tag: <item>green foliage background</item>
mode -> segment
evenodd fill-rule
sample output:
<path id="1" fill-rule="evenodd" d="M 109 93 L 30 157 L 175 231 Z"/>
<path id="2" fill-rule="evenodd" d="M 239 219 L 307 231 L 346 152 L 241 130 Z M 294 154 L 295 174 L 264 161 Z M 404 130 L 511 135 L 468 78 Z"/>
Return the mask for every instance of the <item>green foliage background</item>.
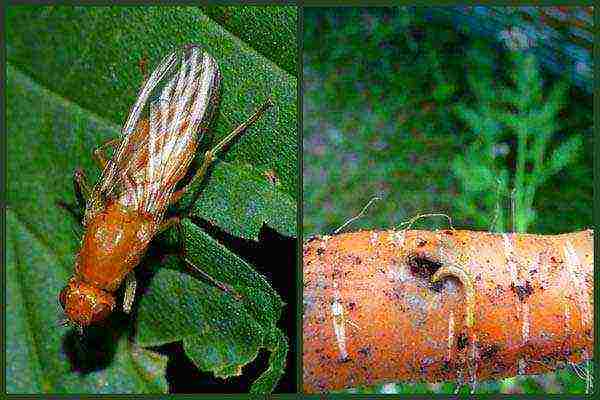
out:
<path id="1" fill-rule="evenodd" d="M 496 44 L 479 41 L 462 29 L 428 23 L 418 9 L 413 13 L 406 8 L 330 9 L 307 8 L 304 13 L 303 222 L 305 239 L 313 234 L 329 234 L 361 210 L 374 195 L 381 197 L 362 217 L 345 230 L 392 228 L 420 213 L 441 212 L 450 215 L 456 228 L 487 230 L 500 227 L 511 230 L 511 192 L 515 181 L 505 187 L 496 182 L 503 170 L 512 177 L 518 168 L 518 131 L 545 138 L 545 151 L 540 152 L 531 136 L 529 153 L 520 152 L 528 160 L 522 170 L 531 186 L 544 174 L 544 181 L 535 189 L 533 199 L 534 219 L 520 219 L 531 233 L 549 234 L 581 230 L 592 226 L 593 111 L 591 97 L 573 87 L 566 89 L 564 78 L 536 72 L 535 60 L 499 49 Z M 586 383 L 570 370 L 564 369 L 548 375 L 485 382 L 477 386 L 476 392 L 538 393 L 543 392 L 584 392 Z M 368 393 L 392 390 L 403 393 L 452 393 L 456 387 L 452 382 L 435 385 L 427 384 L 382 386 L 356 389 Z M 442 218 L 428 218 L 415 223 L 415 227 L 429 229 L 447 227 L 447 221 Z M 545 162 L 540 171 L 533 173 L 535 158 L 542 155 Z M 497 226 L 498 216 L 504 220 Z"/>
<path id="2" fill-rule="evenodd" d="M 72 186 L 72 172 L 80 166 L 94 183 L 100 172 L 91 159 L 91 151 L 107 139 L 115 137 L 137 95 L 142 77 L 137 62 L 146 57 L 150 69 L 171 50 L 186 43 L 199 43 L 218 60 L 222 76 L 221 99 L 212 136 L 203 140 L 204 149 L 245 120 L 269 96 L 276 105 L 222 154 L 199 189 L 203 191 L 191 214 L 233 236 L 256 241 L 264 223 L 284 236 L 296 236 L 297 162 L 297 87 L 295 66 L 297 13 L 295 7 L 116 7 L 9 6 L 6 17 L 7 47 L 7 145 L 8 149 L 7 278 L 7 389 L 9 393 L 160 393 L 168 391 L 166 375 L 167 356 L 154 352 L 151 347 L 181 341 L 186 354 L 198 368 L 224 378 L 242 373 L 242 367 L 256 358 L 261 349 L 270 353 L 269 367 L 251 389 L 255 391 L 272 391 L 284 370 L 288 340 L 277 325 L 284 306 L 281 296 L 245 261 L 190 221 L 183 222 L 183 237 L 190 259 L 215 278 L 230 285 L 244 297 L 240 302 L 189 272 L 178 260 L 151 257 L 141 268 L 146 282 L 136 299 L 136 311 L 132 317 L 116 312 L 105 327 L 91 328 L 82 339 L 69 329 L 56 327 L 61 315 L 56 296 L 71 274 L 79 243 L 77 222 L 65 211 L 56 206 L 57 201 L 75 202 Z M 246 34 L 246 18 L 254 20 L 256 28 Z M 165 243 L 174 236 L 173 232 L 164 236 Z M 273 182 L 265 174 L 277 176 Z"/>

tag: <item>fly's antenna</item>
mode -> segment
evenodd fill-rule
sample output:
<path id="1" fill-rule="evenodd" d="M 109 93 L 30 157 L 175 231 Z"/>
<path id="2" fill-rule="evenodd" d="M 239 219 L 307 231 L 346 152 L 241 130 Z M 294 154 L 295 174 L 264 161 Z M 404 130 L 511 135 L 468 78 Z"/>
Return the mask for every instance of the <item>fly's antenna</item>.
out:
<path id="1" fill-rule="evenodd" d="M 337 228 L 334 232 L 334 234 L 338 234 L 342 229 L 356 220 L 363 216 L 366 211 L 373 202 L 377 200 L 381 200 L 381 198 L 376 196 L 375 196 L 366 204 L 360 212 L 360 213 L 346 221 L 344 224 Z"/>

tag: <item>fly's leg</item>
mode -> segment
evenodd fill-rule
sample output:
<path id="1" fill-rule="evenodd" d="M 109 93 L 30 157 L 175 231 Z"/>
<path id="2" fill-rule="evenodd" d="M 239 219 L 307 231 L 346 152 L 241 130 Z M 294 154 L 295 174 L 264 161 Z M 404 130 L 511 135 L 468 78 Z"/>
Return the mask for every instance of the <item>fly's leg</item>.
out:
<path id="1" fill-rule="evenodd" d="M 144 55 L 140 58 L 138 62 L 138 66 L 142 75 L 143 79 L 142 85 L 147 81 L 148 77 L 148 72 L 147 68 L 148 60 L 148 56 L 146 52 L 144 52 Z"/>
<path id="2" fill-rule="evenodd" d="M 77 168 L 74 172 L 73 177 L 73 186 L 77 204 L 80 210 L 86 210 L 86 205 L 92 195 L 92 188 L 88 185 L 85 173 L 81 168 Z M 115 139 L 107 142 L 98 148 L 93 153 L 93 157 L 103 169 L 106 164 L 106 160 L 103 153 L 103 149 L 107 146 L 114 146 L 114 144 L 119 143 L 121 139 Z M 74 214 L 77 219 L 80 221 L 84 218 L 81 213 L 74 210 L 75 206 L 67 204 L 63 201 L 59 201 L 57 204 L 61 207 Z M 96 199 L 91 199 L 95 201 Z"/>
<path id="3" fill-rule="evenodd" d="M 91 195 L 91 190 L 87 182 L 85 174 L 83 170 L 79 168 L 74 171 L 73 178 L 73 182 L 74 190 L 77 201 L 80 208 L 85 209 L 86 203 Z"/>
<path id="4" fill-rule="evenodd" d="M 207 280 L 214 285 L 225 292 L 231 295 L 238 300 L 242 300 L 242 296 L 238 293 L 230 286 L 222 282 L 217 280 L 205 272 L 190 261 L 187 257 L 183 257 L 184 261 L 196 272 L 197 272 L 201 275 Z"/>
<path id="5" fill-rule="evenodd" d="M 83 219 L 83 211 L 86 207 L 86 203 L 91 195 L 91 190 L 87 182 L 85 174 L 82 169 L 78 168 L 73 172 L 73 186 L 77 204 L 70 204 L 60 200 L 56 202 L 57 205 L 72 214 L 77 221 L 81 223 Z"/>
<path id="6" fill-rule="evenodd" d="M 101 145 L 93 151 L 93 159 L 97 162 L 101 169 L 104 169 L 108 161 L 108 158 L 105 152 L 107 148 L 114 147 L 120 144 L 121 140 L 120 138 L 118 139 L 112 139 L 107 141 Z"/>
<path id="7" fill-rule="evenodd" d="M 451 265 L 445 265 L 440 268 L 432 275 L 431 279 L 432 283 L 438 282 L 442 279 L 449 277 L 453 277 L 459 280 L 464 288 L 466 308 L 465 317 L 465 323 L 467 331 L 468 331 L 471 344 L 471 354 L 467 356 L 467 359 L 472 361 L 469 366 L 472 382 L 471 390 L 473 391 L 475 384 L 475 338 L 473 330 L 474 322 L 475 294 L 474 282 L 470 273 L 464 268 L 462 266 L 449 264 Z"/>
<path id="8" fill-rule="evenodd" d="M 173 216 L 162 222 L 159 227 L 158 230 L 157 234 L 163 233 L 164 232 L 174 226 L 180 225 L 181 219 L 179 216 Z"/>
<path id="9" fill-rule="evenodd" d="M 185 262 L 188 265 L 196 272 L 197 272 L 210 282 L 220 289 L 236 298 L 238 300 L 242 298 L 234 289 L 225 283 L 219 281 L 214 278 L 205 272 L 190 261 L 185 255 L 185 248 L 183 251 L 183 255 L 179 254 L 179 255 Z M 162 222 L 158 229 L 158 233 L 161 233 L 165 231 L 174 226 L 181 227 L 181 218 L 177 216 L 173 216 Z M 183 237 L 183 235 L 180 231 L 180 237 Z"/>
<path id="10" fill-rule="evenodd" d="M 251 117 L 227 135 L 216 145 L 205 153 L 203 163 L 189 183 L 185 186 L 172 194 L 170 200 L 170 204 L 173 204 L 180 200 L 183 195 L 196 183 L 201 181 L 206 174 L 208 169 L 215 159 L 217 153 L 220 151 L 239 135 L 244 132 L 247 128 L 256 122 L 269 107 L 273 106 L 273 102 L 269 99 L 259 107 Z M 194 203 L 196 199 L 194 198 L 190 204 Z"/>
<path id="11" fill-rule="evenodd" d="M 123 310 L 127 315 L 131 312 L 133 304 L 135 297 L 135 293 L 137 284 L 134 272 L 131 271 L 126 275 L 125 284 L 126 285 L 125 290 L 123 304 Z"/>

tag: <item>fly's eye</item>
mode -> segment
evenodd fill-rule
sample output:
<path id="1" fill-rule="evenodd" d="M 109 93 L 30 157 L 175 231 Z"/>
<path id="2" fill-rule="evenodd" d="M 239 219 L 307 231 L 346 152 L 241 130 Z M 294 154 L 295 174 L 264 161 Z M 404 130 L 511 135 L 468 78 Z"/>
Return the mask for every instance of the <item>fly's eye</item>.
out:
<path id="1" fill-rule="evenodd" d="M 65 308 L 66 300 L 66 294 L 68 287 L 66 287 L 60 292 L 59 297 L 59 301 L 64 311 Z"/>

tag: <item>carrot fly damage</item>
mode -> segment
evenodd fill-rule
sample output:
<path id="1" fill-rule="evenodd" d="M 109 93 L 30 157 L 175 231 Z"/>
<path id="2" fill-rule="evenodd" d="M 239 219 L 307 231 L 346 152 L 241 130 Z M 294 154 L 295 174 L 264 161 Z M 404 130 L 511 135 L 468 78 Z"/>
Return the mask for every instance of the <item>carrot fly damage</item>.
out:
<path id="1" fill-rule="evenodd" d="M 67 318 L 65 322 L 76 326 L 81 333 L 84 327 L 104 320 L 116 308 L 115 292 L 126 280 L 126 288 L 123 307 L 125 312 L 130 312 L 135 292 L 134 268 L 138 265 L 154 236 L 179 222 L 179 217 L 164 218 L 168 206 L 177 202 L 195 182 L 203 178 L 218 152 L 259 118 L 272 104 L 269 99 L 245 122 L 230 133 L 214 147 L 206 152 L 202 164 L 190 182 L 180 189 L 175 190 L 177 183 L 183 178 L 196 154 L 198 145 L 207 131 L 218 103 L 220 80 L 219 68 L 213 57 L 197 45 L 187 45 L 165 57 L 157 67 L 145 80 L 121 132 L 120 138 L 109 141 L 94 152 L 94 157 L 103 170 L 100 179 L 92 189 L 88 187 L 83 171 L 76 170 L 73 178 L 76 196 L 81 207 L 85 207 L 83 222 L 85 229 L 81 247 L 76 259 L 74 274 L 59 295 L 59 300 Z M 107 159 L 104 152 L 106 147 L 116 147 L 113 159 Z"/>

